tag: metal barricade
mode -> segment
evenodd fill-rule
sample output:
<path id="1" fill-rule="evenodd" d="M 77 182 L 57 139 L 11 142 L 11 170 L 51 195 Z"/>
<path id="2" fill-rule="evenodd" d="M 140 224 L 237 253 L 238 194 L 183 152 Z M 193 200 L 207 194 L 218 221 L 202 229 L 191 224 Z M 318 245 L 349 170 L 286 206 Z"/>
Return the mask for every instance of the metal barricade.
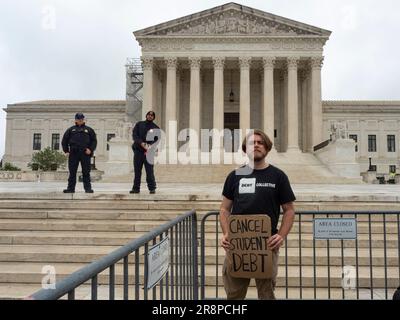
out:
<path id="1" fill-rule="evenodd" d="M 277 282 L 276 295 L 278 299 L 391 299 L 394 291 L 400 284 L 400 212 L 375 211 L 367 212 L 336 212 L 304 211 L 296 212 L 295 221 L 292 229 L 280 250 L 280 258 Z M 200 295 L 201 299 L 217 299 L 226 298 L 221 279 L 221 268 L 224 258 L 223 250 L 220 246 L 219 212 L 208 212 L 201 221 L 201 290 Z M 357 226 L 357 237 L 353 240 L 340 239 L 336 240 L 329 239 L 323 240 L 316 239 L 313 234 L 313 223 L 316 218 L 350 218 L 355 219 Z M 206 255 L 206 249 L 211 253 Z"/>
<path id="2" fill-rule="evenodd" d="M 152 290 L 152 299 L 167 300 L 198 299 L 198 274 L 197 217 L 195 211 L 190 211 L 161 226 L 156 228 L 139 238 L 114 251 L 101 259 L 92 263 L 73 273 L 56 284 L 54 289 L 42 289 L 31 295 L 28 299 L 43 300 L 55 300 L 67 295 L 69 300 L 74 300 L 78 287 L 90 281 L 91 299 L 98 300 L 98 294 L 99 282 L 108 286 L 108 296 L 100 298 L 112 300 L 120 297 L 126 300 L 132 298 L 136 300 L 149 300 L 149 290 Z M 149 246 L 155 245 L 165 238 L 169 236 L 169 268 L 165 275 L 159 283 L 150 289 L 146 285 L 148 278 L 148 260 Z M 116 292 L 117 284 L 122 282 L 120 292 Z M 103 272 L 108 269 L 108 276 Z M 132 275 L 129 270 L 133 270 Z"/>

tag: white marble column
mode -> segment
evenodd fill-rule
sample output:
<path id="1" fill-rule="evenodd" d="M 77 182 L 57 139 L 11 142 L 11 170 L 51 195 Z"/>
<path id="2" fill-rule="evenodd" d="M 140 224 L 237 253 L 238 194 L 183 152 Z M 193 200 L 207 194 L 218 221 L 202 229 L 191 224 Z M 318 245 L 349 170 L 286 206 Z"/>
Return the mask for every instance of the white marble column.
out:
<path id="1" fill-rule="evenodd" d="M 242 131 L 243 138 L 246 134 L 246 130 L 250 128 L 250 71 L 251 57 L 239 57 L 240 73 L 240 128 Z"/>
<path id="2" fill-rule="evenodd" d="M 322 130 L 323 126 L 321 92 L 321 70 L 323 61 L 323 57 L 312 57 L 311 60 L 311 115 L 312 137 L 311 141 L 312 143 L 312 148 L 322 142 L 323 140 Z"/>
<path id="3" fill-rule="evenodd" d="M 213 57 L 214 71 L 214 84 L 213 117 L 213 128 L 220 130 L 224 129 L 224 67 L 225 57 Z"/>
<path id="4" fill-rule="evenodd" d="M 200 77 L 201 57 L 191 57 L 189 58 L 191 74 L 190 79 L 190 91 L 189 124 L 189 128 L 197 132 L 198 138 L 200 134 L 200 116 L 201 112 L 200 107 Z"/>
<path id="5" fill-rule="evenodd" d="M 177 57 L 166 57 L 167 67 L 167 73 L 166 96 L 166 103 L 165 118 L 166 122 L 165 127 L 166 131 L 167 139 L 169 139 L 169 127 L 170 121 L 177 121 Z M 170 147 L 172 142 L 168 140 L 167 147 Z"/>
<path id="6" fill-rule="evenodd" d="M 299 138 L 298 130 L 299 126 L 298 123 L 299 119 L 298 114 L 298 72 L 297 74 L 299 57 L 290 57 L 287 59 L 288 75 L 288 120 L 287 124 L 288 136 L 288 144 L 287 151 L 299 151 L 298 136 Z"/>
<path id="7" fill-rule="evenodd" d="M 141 121 L 145 119 L 145 116 L 148 111 L 153 109 L 153 63 L 154 61 L 152 57 L 142 57 L 143 77 L 143 94 L 142 113 L 142 117 Z"/>
<path id="8" fill-rule="evenodd" d="M 274 112 L 274 76 L 275 57 L 263 57 L 263 93 L 262 116 L 262 126 L 264 131 L 274 144 L 274 121 L 275 117 Z"/>
<path id="9" fill-rule="evenodd" d="M 308 133 L 309 129 L 308 122 L 309 124 L 309 111 L 308 86 L 309 70 L 303 69 L 300 74 L 301 84 L 301 131 L 300 129 L 301 135 L 301 146 L 303 152 L 308 152 L 309 148 L 309 137 Z"/>

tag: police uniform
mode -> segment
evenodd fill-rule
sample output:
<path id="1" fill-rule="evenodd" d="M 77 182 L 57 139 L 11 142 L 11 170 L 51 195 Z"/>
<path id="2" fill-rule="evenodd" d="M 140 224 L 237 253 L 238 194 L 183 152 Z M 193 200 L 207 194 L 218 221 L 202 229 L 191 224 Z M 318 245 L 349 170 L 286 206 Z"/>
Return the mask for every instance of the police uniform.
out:
<path id="1" fill-rule="evenodd" d="M 93 155 L 97 145 L 97 138 L 94 130 L 83 123 L 81 126 L 75 125 L 66 130 L 62 140 L 62 147 L 64 152 L 69 154 L 68 164 L 69 170 L 68 186 L 64 193 L 72 193 L 75 191 L 76 179 L 76 175 L 79 164 L 81 162 L 84 188 L 87 193 L 92 193 L 93 191 L 91 187 L 90 174 L 91 158 Z M 83 114 L 79 113 L 75 115 L 75 119 L 82 119 L 84 118 Z M 85 151 L 88 148 L 91 152 L 88 156 Z"/>

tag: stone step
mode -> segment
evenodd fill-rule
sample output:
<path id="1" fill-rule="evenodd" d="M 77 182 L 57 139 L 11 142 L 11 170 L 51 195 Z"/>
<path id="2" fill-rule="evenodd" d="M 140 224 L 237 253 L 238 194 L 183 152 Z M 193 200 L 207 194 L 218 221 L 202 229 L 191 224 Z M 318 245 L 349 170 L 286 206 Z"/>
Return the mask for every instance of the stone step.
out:
<path id="1" fill-rule="evenodd" d="M 301 262 L 302 266 L 314 266 L 314 254 L 315 256 L 315 264 L 321 266 L 323 265 L 328 266 L 328 261 L 327 250 L 324 248 L 315 248 L 315 252 L 313 248 L 302 248 L 301 255 Z M 332 266 L 338 266 L 347 265 L 356 266 L 356 250 L 347 248 L 343 250 L 343 263 L 342 260 L 342 253 L 341 248 L 330 248 L 329 257 L 329 264 Z M 373 250 L 371 259 L 370 256 L 369 249 L 358 249 L 358 262 L 359 266 L 369 266 L 372 259 L 372 266 L 385 266 L 385 255 L 384 250 Z M 287 248 L 287 259 L 285 250 L 283 247 L 280 251 L 279 264 L 284 266 L 287 261 L 288 265 L 299 266 L 300 262 L 300 253 L 298 248 Z M 217 250 L 214 248 L 206 248 L 205 253 L 205 265 L 215 265 L 218 257 L 218 264 L 222 264 L 224 260 L 225 256 L 224 250 L 219 249 L 217 254 Z M 386 249 L 386 265 L 395 267 L 399 266 L 400 260 L 398 249 Z"/>
<path id="2" fill-rule="evenodd" d="M 214 211 L 219 209 L 220 201 L 209 202 L 203 201 L 146 201 L 124 200 L 119 201 L 111 201 L 113 210 L 128 210 L 133 209 L 137 210 L 141 209 L 146 210 L 176 210 L 180 213 L 191 210 L 203 210 Z M 0 208 L 5 209 L 14 209 L 12 208 L 35 210 L 44 210 L 55 209 L 59 210 L 78 209 L 82 211 L 88 209 L 99 209 L 110 208 L 110 200 L 95 200 L 89 201 L 85 200 L 73 201 L 57 200 L 47 201 L 39 200 L 35 201 L 31 200 L 24 200 L 1 200 L 0 204 Z"/>
<path id="3" fill-rule="evenodd" d="M 288 278 L 285 277 L 286 271 L 286 267 L 280 266 L 278 271 L 277 286 L 281 287 L 286 286 L 298 287 L 300 284 L 300 274 L 298 266 L 288 266 L 287 270 Z M 316 282 L 317 287 L 328 288 L 328 266 L 315 266 Z M 330 287 L 342 288 L 342 266 L 332 266 L 329 268 L 330 278 Z M 373 282 L 373 286 L 377 288 L 384 288 L 385 284 L 385 268 L 374 266 L 372 276 Z M 303 266 L 302 271 L 302 286 L 307 287 L 314 287 L 314 266 Z M 362 266 L 358 268 L 359 280 L 358 278 L 359 287 L 368 288 L 370 287 L 370 268 L 366 266 Z M 399 274 L 398 267 L 387 267 L 387 286 L 394 289 L 398 287 Z M 205 281 L 206 285 L 216 285 L 216 267 L 211 265 L 205 267 Z M 222 275 L 222 266 L 218 266 L 218 285 L 223 286 Z"/>
<path id="4" fill-rule="evenodd" d="M 325 300 L 329 299 L 342 300 L 346 299 L 351 300 L 357 299 L 357 290 L 351 289 L 342 290 L 341 288 L 331 288 L 330 293 L 328 288 L 316 288 L 315 292 L 313 288 L 289 287 L 287 290 L 286 287 L 275 287 L 275 297 L 279 300 L 293 299 L 318 300 Z M 226 294 L 223 286 L 216 287 L 214 286 L 205 286 L 205 299 L 226 299 Z M 255 281 L 251 279 L 250 284 L 247 292 L 246 299 L 257 299 L 257 288 L 251 284 Z M 367 289 L 359 288 L 358 299 L 363 300 L 371 300 L 371 290 Z M 373 300 L 385 300 L 386 298 L 384 289 L 379 289 L 375 288 L 373 291 Z M 387 289 L 387 298 L 390 300 L 395 289 Z M 109 295 L 103 295 L 106 300 Z"/>
<path id="5" fill-rule="evenodd" d="M 334 183 L 341 184 L 351 184 L 362 183 L 360 178 L 347 179 L 335 175 L 312 154 L 306 154 L 302 153 L 296 154 L 296 164 L 293 163 L 293 155 L 288 156 L 281 153 L 275 153 L 268 156 L 270 163 L 275 164 L 287 174 L 292 183 L 309 183 L 330 184 Z M 158 164 L 155 165 L 155 175 L 159 183 L 166 183 L 172 181 L 186 183 L 222 183 L 230 172 L 242 164 L 232 164 L 196 165 L 180 165 L 166 164 L 168 165 Z M 132 182 L 132 175 L 125 175 L 111 178 L 104 177 L 103 181 L 108 182 L 116 181 L 123 182 Z M 144 183 L 144 176 L 142 180 Z"/>
<path id="6" fill-rule="evenodd" d="M 0 245 L 0 262 L 41 262 L 46 264 L 58 262 L 63 262 L 67 263 L 71 262 L 76 263 L 86 263 L 88 264 L 105 256 L 115 250 L 119 248 L 119 246 L 76 246 L 72 245 L 68 246 L 60 245 L 50 245 L 46 246 L 40 245 L 14 245 L 10 246 L 4 245 Z"/>
<path id="7" fill-rule="evenodd" d="M 143 235 L 146 232 L 121 232 L 77 231 L 60 231 L 56 232 L 48 231 L 0 231 L 0 244 L 17 245 L 35 244 L 48 245 L 72 245 L 111 246 L 122 246 L 135 239 Z"/>
<path id="8" fill-rule="evenodd" d="M 27 263 L 3 262 L 0 266 L 0 283 L 21 283 L 40 284 L 44 276 L 47 274 L 42 263 Z M 282 266 L 279 270 L 277 281 L 277 286 L 286 286 L 286 281 L 289 286 L 294 286 L 298 287 L 300 282 L 299 277 L 299 267 L 288 266 L 288 278 L 286 279 L 285 274 L 286 270 Z M 75 271 L 83 267 L 85 264 L 71 263 L 53 263 L 52 266 L 56 273 L 56 281 L 59 281 Z M 215 285 L 217 279 L 218 278 L 218 286 L 222 285 L 222 269 L 221 265 L 218 270 L 218 277 L 215 274 L 216 271 L 215 266 L 206 266 L 206 270 L 205 285 Z M 342 288 L 342 268 L 333 266 L 329 268 L 330 274 L 330 287 Z M 316 266 L 316 280 L 317 286 L 328 287 L 328 268 L 324 266 Z M 310 266 L 305 266 L 302 270 L 302 285 L 305 287 L 313 287 L 314 283 L 314 268 Z M 373 283 L 374 287 L 384 287 L 385 282 L 384 273 L 384 268 L 376 266 L 373 270 Z M 398 286 L 398 280 L 399 276 L 397 267 L 388 267 L 387 272 L 387 279 L 388 287 L 395 288 Z M 370 287 L 370 271 L 369 267 L 359 267 L 359 287 Z M 115 280 L 116 284 L 123 284 L 123 279 L 122 264 L 117 264 L 115 268 L 116 279 Z M 109 271 L 106 270 L 99 274 L 98 281 L 99 284 L 107 284 L 109 280 Z M 134 268 L 129 269 L 129 283 L 134 283 Z M 143 281 L 143 270 L 141 270 L 140 278 L 141 284 Z"/>
<path id="9" fill-rule="evenodd" d="M 11 283 L 7 284 L 0 284 L 0 300 L 9 299 L 25 299 L 33 293 L 40 289 L 40 286 L 33 284 L 26 284 Z M 278 286 L 275 290 L 275 295 L 277 299 L 300 299 L 300 288 L 294 287 L 287 288 L 288 297 L 286 297 L 286 288 Z M 356 290 L 344 290 L 344 294 L 341 288 L 331 288 L 330 293 L 330 299 L 357 299 L 357 294 Z M 205 286 L 205 299 L 226 299 L 226 294 L 222 285 L 215 289 L 215 286 Z M 90 285 L 82 285 L 75 290 L 75 296 L 76 300 L 91 300 L 91 289 Z M 98 288 L 98 300 L 109 300 L 109 285 L 100 285 Z M 315 291 L 316 299 L 328 299 L 328 288 L 317 288 Z M 314 299 L 314 288 L 302 288 L 302 299 Z M 360 289 L 359 290 L 359 299 L 366 300 L 371 300 L 371 294 L 370 289 Z M 123 300 L 123 285 L 115 285 L 115 300 Z M 257 290 L 254 286 L 250 286 L 247 292 L 246 299 L 257 299 Z M 385 299 L 385 293 L 383 289 L 376 289 L 373 291 L 374 299 Z M 129 286 L 128 299 L 134 300 L 134 287 Z M 143 301 L 144 294 L 143 289 L 140 287 L 139 298 Z M 390 299 L 394 291 L 389 289 L 387 294 Z M 160 289 L 156 287 L 157 299 L 160 297 Z M 148 299 L 152 299 L 152 290 L 148 294 Z M 166 299 L 166 292 L 163 288 L 163 298 Z M 171 299 L 171 287 L 169 293 L 169 299 Z M 65 296 L 60 299 L 64 301 L 67 297 Z M 200 289 L 199 296 L 200 298 Z"/>
<path id="10" fill-rule="evenodd" d="M 70 209 L 32 209 L 0 208 L 0 222 L 4 219 L 76 219 L 113 220 L 117 219 L 128 220 L 152 220 L 156 219 L 163 220 L 167 219 L 170 220 L 182 214 L 181 209 L 162 209 L 152 210 L 132 208 L 123 210 L 97 209 L 83 209 L 78 207 Z M 394 226 L 398 227 L 399 220 L 396 215 L 386 215 L 386 222 L 388 226 Z M 382 215 L 371 215 L 371 221 L 379 228 L 383 228 L 383 220 Z M 312 215 L 302 215 L 301 220 L 302 226 L 312 226 Z M 360 216 L 356 219 L 359 225 L 368 225 L 368 217 L 364 216 Z M 196 210 L 199 222 L 209 210 Z M 298 228 L 299 215 L 295 216 L 294 228 Z M 207 223 L 215 222 L 215 217 L 213 216 L 207 219 Z M 343 218 L 354 217 L 351 215 L 344 215 Z M 316 215 L 317 218 L 321 218 L 321 215 Z"/>
<path id="11" fill-rule="evenodd" d="M 10 209 L 0 209 L 0 223 L 5 219 L 51 219 L 57 219 L 102 220 L 167 220 L 169 221 L 176 217 L 181 215 L 182 213 L 175 210 L 138 210 L 134 209 L 130 210 L 98 210 L 100 209 L 82 210 L 78 209 L 72 210 L 48 210 L 34 211 Z M 208 212 L 200 210 L 196 212 L 199 217 Z"/>
<path id="12" fill-rule="evenodd" d="M 37 221 L 36 219 L 2 219 L 0 222 L 0 230 L 12 230 L 19 231 L 17 230 L 25 231 L 52 231 L 56 233 L 59 231 L 102 231 L 119 232 L 148 231 L 169 221 L 167 220 L 157 220 L 149 222 L 136 220 L 118 220 L 120 221 L 106 220 L 95 221 L 89 220 L 54 220 L 50 219 Z"/>
<path id="13" fill-rule="evenodd" d="M 62 230 L 79 231 L 77 230 L 100 231 L 149 231 L 156 227 L 166 223 L 179 215 L 168 214 L 165 216 L 156 214 L 147 215 L 147 219 L 139 218 L 147 213 L 142 213 L 134 219 L 134 215 L 129 215 L 132 219 L 124 221 L 120 215 L 120 219 L 112 220 L 94 220 L 59 218 L 55 219 L 51 218 L 45 219 L 6 219 L 4 218 L 0 220 L 0 230 L 52 230 L 57 231 Z M 357 226 L 358 234 L 369 234 L 371 228 L 371 233 L 375 235 L 382 234 L 384 229 L 383 223 L 376 222 L 369 228 L 368 222 L 360 222 Z M 387 235 L 393 234 L 397 234 L 398 230 L 398 225 L 394 222 L 387 222 L 385 228 Z M 312 222 L 302 222 L 301 227 L 302 236 L 313 232 L 313 227 Z M 299 238 L 298 234 L 300 227 L 297 223 L 292 228 L 289 239 Z M 207 221 L 205 227 L 205 232 L 215 232 L 215 222 Z"/>
<path id="14" fill-rule="evenodd" d="M 0 244 L 21 244 L 67 245 L 117 245 L 121 246 L 141 236 L 147 232 L 148 226 L 144 221 L 135 225 L 135 231 L 129 232 L 119 231 L 121 232 L 109 231 L 60 231 L 54 232 L 50 231 L 42 231 L 22 230 L 18 231 L 0 230 Z M 372 248 L 384 248 L 383 234 L 373 234 L 371 238 Z M 358 244 L 359 248 L 369 248 L 370 242 L 370 238 L 368 234 L 358 234 Z M 303 234 L 301 243 L 303 248 L 313 248 L 314 242 L 312 234 Z M 394 234 L 388 234 L 386 238 L 386 244 L 387 248 L 398 248 L 398 237 Z M 215 233 L 212 232 L 205 235 L 205 247 L 215 247 L 219 240 L 215 240 Z M 287 241 L 287 247 L 298 248 L 299 244 L 298 238 L 293 233 Z M 341 240 L 330 240 L 329 243 L 330 248 L 340 248 L 342 244 Z M 327 248 L 327 240 L 315 240 L 315 246 L 318 248 Z M 346 248 L 355 247 L 355 240 L 344 240 L 342 245 Z M 198 240 L 200 246 L 200 234 Z"/>
<path id="15" fill-rule="evenodd" d="M 370 238 L 368 234 L 358 234 L 358 248 L 369 248 L 371 238 L 371 248 L 384 248 L 383 234 L 373 234 Z M 205 247 L 214 247 L 220 243 L 221 233 L 216 241 L 215 234 L 211 233 L 207 233 L 205 239 Z M 394 234 L 388 234 L 386 238 L 386 248 L 399 248 L 399 243 L 398 236 Z M 314 245 L 313 234 L 302 234 L 301 247 L 304 248 L 312 248 Z M 294 248 L 298 248 L 300 242 L 297 234 L 291 234 L 286 241 L 288 247 Z M 328 240 L 315 240 L 315 248 L 327 248 L 328 244 Z M 342 244 L 342 240 L 329 240 L 329 248 L 341 248 Z M 343 248 L 355 248 L 356 244 L 356 240 L 343 240 Z"/>
<path id="16" fill-rule="evenodd" d="M 117 246 L 76 246 L 72 245 L 68 246 L 54 245 L 43 246 L 41 245 L 14 245 L 12 246 L 0 245 L 0 262 L 40 262 L 46 264 L 62 262 L 67 263 L 90 263 L 101 258 L 120 247 Z M 302 248 L 302 266 L 312 266 L 314 263 L 314 250 L 311 248 Z M 398 249 L 388 249 L 386 253 L 386 266 L 399 266 Z M 341 249 L 337 248 L 330 248 L 330 266 L 342 266 Z M 316 265 L 328 265 L 328 260 L 326 253 L 326 249 L 317 248 L 315 251 L 315 259 Z M 370 262 L 369 249 L 358 249 L 358 262 L 359 266 L 369 266 Z M 372 262 L 374 266 L 385 266 L 384 250 L 374 250 L 372 257 Z M 205 254 L 205 265 L 212 265 L 217 263 L 217 251 L 213 248 L 207 248 Z M 345 249 L 343 265 L 356 265 L 355 249 Z M 300 262 L 298 249 L 288 248 L 288 265 L 299 265 Z M 283 266 L 286 260 L 285 250 L 281 250 L 279 264 Z M 225 254 L 222 250 L 218 250 L 218 263 L 220 264 L 224 261 Z M 134 261 L 134 255 L 130 255 L 130 264 Z M 141 254 L 139 262 L 143 263 L 143 257 Z"/>
<path id="17" fill-rule="evenodd" d="M 160 196 L 160 200 L 148 199 L 101 199 L 104 195 L 91 199 L 68 200 L 52 199 L 48 197 L 36 200 L 24 197 L 15 199 L 2 199 L 0 202 L 0 210 L 5 211 L 8 209 L 19 211 L 32 211 L 45 212 L 55 210 L 77 210 L 81 212 L 85 211 L 98 210 L 102 211 L 106 208 L 110 208 L 110 202 L 114 210 L 121 210 L 125 211 L 132 210 L 174 210 L 180 214 L 181 213 L 192 209 L 206 212 L 219 210 L 221 197 L 219 192 L 213 199 L 200 199 L 195 195 L 191 195 L 192 201 L 174 200 L 172 196 L 169 202 L 167 195 Z M 332 199 L 320 199 L 316 196 L 306 196 L 298 195 L 295 205 L 296 211 L 389 211 L 395 210 L 400 211 L 400 202 L 394 202 L 390 201 L 382 202 L 378 201 L 374 202 L 367 200 L 342 200 L 332 201 Z M 387 216 L 387 221 L 396 220 L 396 215 Z M 363 219 L 367 221 L 368 217 L 360 214 L 359 219 Z M 378 214 L 372 220 L 377 219 L 381 220 Z M 316 217 L 322 217 L 317 214 Z M 34 193 L 31 197 L 36 196 Z M 307 216 L 303 215 L 303 219 Z"/>

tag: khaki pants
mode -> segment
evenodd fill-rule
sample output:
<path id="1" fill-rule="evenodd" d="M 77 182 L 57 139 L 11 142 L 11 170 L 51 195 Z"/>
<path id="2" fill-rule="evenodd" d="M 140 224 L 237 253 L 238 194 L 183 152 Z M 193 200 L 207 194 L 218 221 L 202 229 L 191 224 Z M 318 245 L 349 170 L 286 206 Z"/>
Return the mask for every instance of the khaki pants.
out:
<path id="1" fill-rule="evenodd" d="M 222 272 L 223 276 L 223 281 L 228 300 L 241 300 L 245 299 L 250 281 L 250 279 L 246 278 L 236 278 L 231 276 L 229 272 L 230 268 L 229 261 L 226 257 L 225 259 Z M 279 251 L 273 251 L 272 258 L 273 264 L 272 279 L 255 279 L 258 295 L 258 299 L 263 300 L 275 300 L 274 290 L 276 285 L 276 280 L 278 269 Z"/>

